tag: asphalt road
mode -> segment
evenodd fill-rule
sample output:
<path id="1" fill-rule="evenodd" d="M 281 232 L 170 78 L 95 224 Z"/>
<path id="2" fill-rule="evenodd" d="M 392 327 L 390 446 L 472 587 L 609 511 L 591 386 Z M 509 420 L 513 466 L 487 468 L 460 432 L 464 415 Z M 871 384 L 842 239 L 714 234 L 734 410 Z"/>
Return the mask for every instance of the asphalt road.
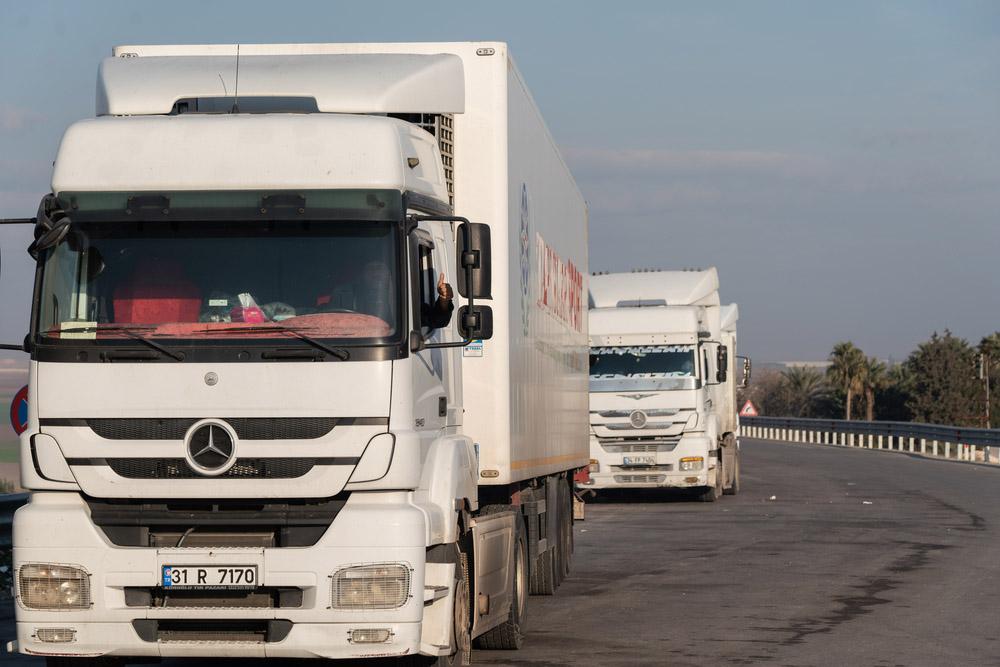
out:
<path id="1" fill-rule="evenodd" d="M 1000 665 L 1000 468 L 930 460 L 896 453 L 743 440 L 743 491 L 711 505 L 657 495 L 600 499 L 588 505 L 587 521 L 577 524 L 574 572 L 555 597 L 529 600 L 529 637 L 520 652 L 474 652 L 474 664 L 546 667 L 557 665 L 872 665 Z M 11 636 L 10 621 L 0 625 L 0 637 Z M 172 661 L 164 664 L 195 667 L 198 661 Z M 40 663 L 3 656 L 18 666 Z"/>

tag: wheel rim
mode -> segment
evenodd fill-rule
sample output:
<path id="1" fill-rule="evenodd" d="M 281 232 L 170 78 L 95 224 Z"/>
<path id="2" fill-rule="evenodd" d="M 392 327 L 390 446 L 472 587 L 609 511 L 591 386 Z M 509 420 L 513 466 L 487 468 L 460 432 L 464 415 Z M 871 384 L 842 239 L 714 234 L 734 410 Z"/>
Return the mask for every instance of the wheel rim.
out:
<path id="1" fill-rule="evenodd" d="M 523 617 L 526 604 L 527 583 L 524 556 L 523 542 L 519 541 L 515 561 L 515 601 L 517 605 L 517 617 L 519 621 Z"/>

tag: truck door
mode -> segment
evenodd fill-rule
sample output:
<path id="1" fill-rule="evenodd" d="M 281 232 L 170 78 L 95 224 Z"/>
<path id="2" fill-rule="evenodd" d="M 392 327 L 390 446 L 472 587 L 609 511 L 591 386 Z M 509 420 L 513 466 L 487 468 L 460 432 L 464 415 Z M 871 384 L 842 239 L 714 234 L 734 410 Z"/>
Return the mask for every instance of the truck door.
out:
<path id="1" fill-rule="evenodd" d="M 414 324 L 429 343 L 455 340 L 457 336 L 456 317 L 454 312 L 446 326 L 433 326 L 428 317 L 437 307 L 439 277 L 444 274 L 446 283 L 453 284 L 452 253 L 447 251 L 451 246 L 445 237 L 441 222 L 421 222 L 414 235 L 416 245 L 416 283 L 417 297 L 415 301 Z M 452 424 L 457 417 L 456 400 L 457 393 L 455 368 L 457 361 L 456 351 L 451 349 L 425 349 L 416 353 L 413 373 L 416 428 L 424 433 L 427 440 L 433 440 L 446 425 Z"/>
<path id="2" fill-rule="evenodd" d="M 436 332 L 441 340 L 452 341 L 461 339 L 458 326 L 459 295 L 455 289 L 457 283 L 456 254 L 453 250 L 455 241 L 454 223 L 438 223 L 433 225 L 434 255 L 436 270 L 445 275 L 445 281 L 456 291 L 454 300 L 455 310 L 448 326 Z M 446 395 L 447 407 L 446 426 L 457 426 L 461 424 L 462 402 L 460 363 L 463 348 L 447 348 L 440 351 L 444 372 L 443 382 Z"/>

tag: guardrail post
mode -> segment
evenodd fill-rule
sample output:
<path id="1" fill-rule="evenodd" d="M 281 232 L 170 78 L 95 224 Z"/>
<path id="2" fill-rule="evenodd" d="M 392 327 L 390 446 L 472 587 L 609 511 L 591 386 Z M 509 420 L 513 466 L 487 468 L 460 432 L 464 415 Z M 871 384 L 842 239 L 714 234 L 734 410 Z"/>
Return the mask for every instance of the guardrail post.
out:
<path id="1" fill-rule="evenodd" d="M 877 448 L 879 449 L 883 449 L 883 437 L 881 434 L 877 436 Z"/>
<path id="2" fill-rule="evenodd" d="M 909 436 L 909 452 L 913 453 L 915 450 L 915 438 L 911 436 L 910 438 Z"/>
<path id="3" fill-rule="evenodd" d="M 920 441 L 920 453 L 922 454 L 926 454 L 926 449 L 927 441 L 925 438 L 921 438 Z"/>
<path id="4" fill-rule="evenodd" d="M 932 444 L 932 453 L 935 457 L 939 455 L 938 450 L 938 441 L 933 439 Z"/>
<path id="5" fill-rule="evenodd" d="M 874 444 L 875 436 L 872 434 L 868 434 L 868 448 L 870 449 L 874 448 Z"/>
<path id="6" fill-rule="evenodd" d="M 945 458 L 950 458 L 951 456 L 951 444 L 950 442 L 946 442 L 944 443 L 945 451 Z"/>

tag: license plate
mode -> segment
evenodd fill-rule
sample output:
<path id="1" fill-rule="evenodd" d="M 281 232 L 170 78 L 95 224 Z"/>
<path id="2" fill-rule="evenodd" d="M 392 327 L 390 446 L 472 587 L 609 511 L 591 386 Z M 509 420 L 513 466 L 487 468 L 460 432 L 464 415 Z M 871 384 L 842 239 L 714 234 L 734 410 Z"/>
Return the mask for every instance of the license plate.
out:
<path id="1" fill-rule="evenodd" d="M 163 565 L 162 570 L 162 587 L 170 589 L 250 589 L 258 586 L 258 577 L 257 566 L 253 565 L 233 566 L 177 566 Z"/>
<path id="2" fill-rule="evenodd" d="M 627 466 L 630 465 L 655 465 L 655 456 L 634 456 L 632 457 L 623 457 L 623 464 Z"/>

